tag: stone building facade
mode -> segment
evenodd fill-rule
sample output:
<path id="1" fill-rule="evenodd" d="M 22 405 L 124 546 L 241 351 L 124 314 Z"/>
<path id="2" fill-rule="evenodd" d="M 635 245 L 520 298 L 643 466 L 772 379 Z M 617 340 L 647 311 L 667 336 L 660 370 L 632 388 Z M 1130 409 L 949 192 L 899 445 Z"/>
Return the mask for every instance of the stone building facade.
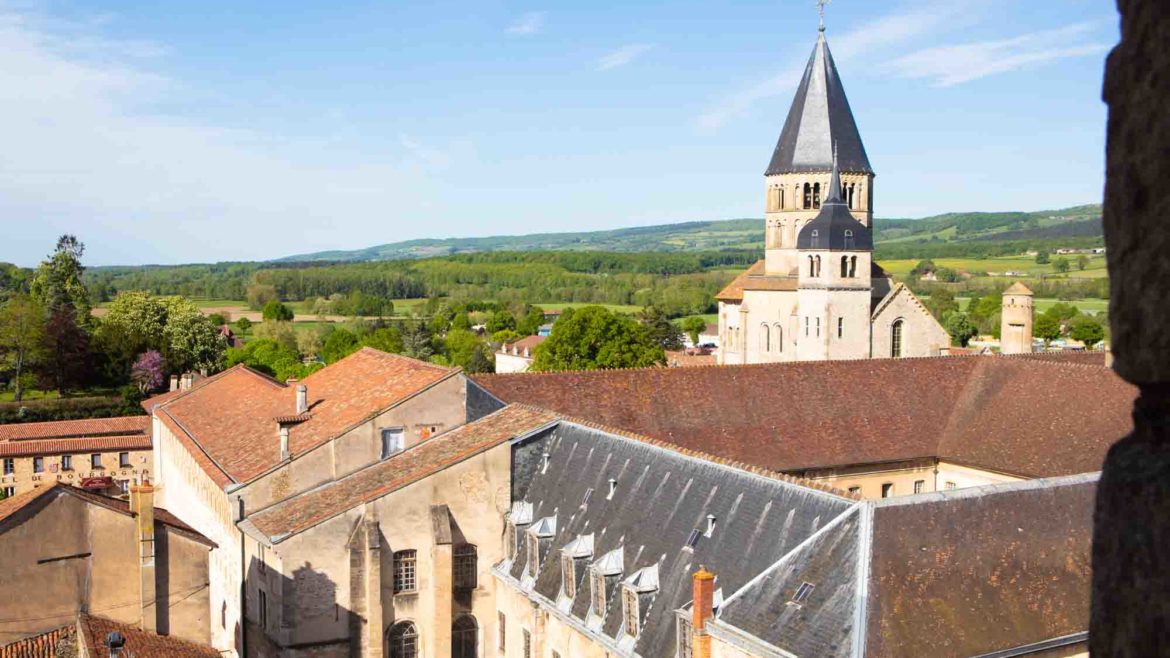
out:
<path id="1" fill-rule="evenodd" d="M 719 335 L 718 364 L 747 364 L 788 361 L 887 358 L 941 355 L 951 342 L 947 333 L 906 286 L 896 284 L 873 260 L 873 189 L 874 175 L 822 29 L 765 174 L 765 258 L 749 268 L 718 294 Z"/>
<path id="2" fill-rule="evenodd" d="M 30 491 L 35 487 L 57 482 L 111 495 L 127 495 L 130 484 L 150 479 L 153 466 L 151 455 L 150 419 L 146 416 L 124 417 L 0 425 L 0 491 L 7 497 Z"/>
<path id="3" fill-rule="evenodd" d="M 1001 354 L 1029 354 L 1033 352 L 1033 335 L 1034 307 L 1032 291 L 1018 281 L 1002 292 L 1001 332 Z"/>

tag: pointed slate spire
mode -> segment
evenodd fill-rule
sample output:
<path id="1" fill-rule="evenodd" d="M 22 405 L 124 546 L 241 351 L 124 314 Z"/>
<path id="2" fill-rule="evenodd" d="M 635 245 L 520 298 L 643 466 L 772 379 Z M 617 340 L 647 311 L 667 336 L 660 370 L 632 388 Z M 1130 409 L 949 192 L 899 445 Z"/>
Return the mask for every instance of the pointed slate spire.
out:
<path id="1" fill-rule="evenodd" d="M 840 193 L 841 187 L 837 151 L 834 145 L 831 167 L 831 180 L 819 214 L 802 228 L 797 237 L 797 249 L 817 249 L 859 251 L 868 251 L 873 249 L 872 231 L 854 217 L 844 202 Z"/>
<path id="2" fill-rule="evenodd" d="M 873 173 L 833 59 L 823 32 L 821 32 L 805 70 L 765 175 L 801 172 L 823 172 L 829 170 L 832 164 L 834 144 L 839 145 L 839 165 L 842 171 L 857 173 Z"/>
<path id="3" fill-rule="evenodd" d="M 823 205 L 834 204 L 844 204 L 843 200 L 841 196 L 841 186 L 838 162 L 838 155 L 836 143 L 834 145 L 833 150 L 832 169 L 832 173 L 828 191 L 826 196 L 823 201 Z"/>

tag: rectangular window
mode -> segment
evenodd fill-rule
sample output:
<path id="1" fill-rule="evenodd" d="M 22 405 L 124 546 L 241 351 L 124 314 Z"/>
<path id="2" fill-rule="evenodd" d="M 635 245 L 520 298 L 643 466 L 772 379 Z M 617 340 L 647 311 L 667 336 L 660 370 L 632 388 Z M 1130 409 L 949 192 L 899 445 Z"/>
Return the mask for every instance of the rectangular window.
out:
<path id="1" fill-rule="evenodd" d="M 526 629 L 522 630 L 523 640 L 523 649 L 522 654 L 523 658 L 532 658 L 531 645 L 531 633 Z"/>
<path id="2" fill-rule="evenodd" d="M 925 484 L 925 480 L 916 480 L 914 483 L 914 493 L 918 494 L 923 492 Z"/>
<path id="3" fill-rule="evenodd" d="M 806 337 L 809 336 L 810 324 L 810 319 L 807 315 L 805 318 L 805 325 L 804 330 L 805 328 L 804 334 L 805 332 Z"/>
<path id="4" fill-rule="evenodd" d="M 821 333 L 821 319 L 822 318 L 818 317 L 814 320 L 816 320 L 816 326 L 815 324 L 816 332 L 816 337 L 820 337 Z"/>
<path id="5" fill-rule="evenodd" d="M 14 458 L 3 458 L 3 475 L 12 475 L 14 472 Z"/>
<path id="6" fill-rule="evenodd" d="M 130 456 L 129 452 L 119 452 L 119 468 L 130 468 L 131 466 Z"/>
<path id="7" fill-rule="evenodd" d="M 129 480 L 118 480 L 117 483 L 119 490 L 121 494 L 126 495 L 129 493 Z"/>
<path id="8" fill-rule="evenodd" d="M 99 469 L 103 468 L 102 465 L 101 453 L 92 453 L 91 456 L 91 468 L 95 469 Z"/>
<path id="9" fill-rule="evenodd" d="M 401 427 L 381 430 L 381 458 L 385 459 L 397 453 L 401 452 L 404 448 L 404 430 Z"/>
<path id="10" fill-rule="evenodd" d="M 15 488 L 11 486 L 3 487 L 3 498 L 7 498 L 11 497 L 15 495 Z"/>
<path id="11" fill-rule="evenodd" d="M 261 590 L 259 592 L 259 619 L 261 628 L 266 630 L 268 626 L 268 616 L 267 595 L 265 591 Z"/>
<path id="12" fill-rule="evenodd" d="M 861 492 L 861 486 L 855 486 L 850 486 L 848 489 L 849 493 L 860 494 Z"/>
<path id="13" fill-rule="evenodd" d="M 844 329 L 843 322 L 844 322 L 843 317 L 839 317 L 837 325 L 837 334 L 838 338 L 843 338 L 843 327 Z"/>
<path id="14" fill-rule="evenodd" d="M 688 618 L 680 615 L 676 617 L 677 623 L 677 636 L 676 640 L 677 654 L 677 658 L 693 658 L 693 626 Z"/>
<path id="15" fill-rule="evenodd" d="M 42 473 L 44 470 L 44 458 L 40 456 L 33 457 L 33 473 Z"/>
<path id="16" fill-rule="evenodd" d="M 574 560 L 570 555 L 564 554 L 561 559 L 563 587 L 564 594 L 570 598 L 576 597 L 576 587 L 575 564 Z"/>
<path id="17" fill-rule="evenodd" d="M 72 455 L 63 455 L 61 458 L 61 466 L 62 470 L 67 471 L 72 471 Z"/>
<path id="18" fill-rule="evenodd" d="M 538 570 L 540 560 L 539 539 L 535 534 L 530 532 L 527 538 L 527 570 L 530 575 L 535 576 Z"/>
<path id="19" fill-rule="evenodd" d="M 813 590 L 815 586 L 812 584 L 804 581 L 797 589 L 792 598 L 792 602 L 800 604 L 804 603 L 808 596 Z"/>
<path id="20" fill-rule="evenodd" d="M 457 547 L 453 556 L 453 585 L 455 589 L 464 590 L 469 590 L 477 588 L 477 550 L 474 545 L 464 544 Z"/>
<path id="21" fill-rule="evenodd" d="M 394 553 L 393 562 L 394 567 L 393 576 L 393 587 L 395 593 L 414 592 L 417 586 L 417 554 L 415 550 L 402 550 Z"/>
<path id="22" fill-rule="evenodd" d="M 506 650 L 506 615 L 502 612 L 498 612 L 498 649 L 501 653 Z"/>
<path id="23" fill-rule="evenodd" d="M 882 498 L 887 498 L 893 496 L 894 487 L 893 483 L 883 483 L 881 489 L 881 494 Z"/>
<path id="24" fill-rule="evenodd" d="M 640 620 L 638 594 L 632 589 L 626 587 L 623 591 L 623 610 L 625 618 L 625 622 L 626 634 L 635 637 L 639 634 L 639 622 Z"/>
<path id="25" fill-rule="evenodd" d="M 601 617 L 605 617 L 606 613 L 606 603 L 605 576 L 598 572 L 592 572 L 591 577 L 592 599 L 592 605 L 594 614 Z"/>

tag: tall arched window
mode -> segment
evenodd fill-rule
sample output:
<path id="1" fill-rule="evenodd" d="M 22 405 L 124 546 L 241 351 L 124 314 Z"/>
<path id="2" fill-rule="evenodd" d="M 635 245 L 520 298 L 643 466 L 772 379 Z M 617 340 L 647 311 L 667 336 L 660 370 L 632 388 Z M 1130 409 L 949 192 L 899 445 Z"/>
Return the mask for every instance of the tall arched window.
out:
<path id="1" fill-rule="evenodd" d="M 813 209 L 820 208 L 821 204 L 821 184 L 818 182 L 813 185 Z"/>
<path id="2" fill-rule="evenodd" d="M 898 358 L 902 356 L 903 344 L 903 319 L 898 319 L 892 324 L 891 333 L 891 357 Z"/>
<path id="3" fill-rule="evenodd" d="M 840 266 L 840 275 L 843 279 L 848 277 L 848 256 L 842 256 Z"/>
<path id="4" fill-rule="evenodd" d="M 399 622 L 390 628 L 387 634 L 389 649 L 389 658 L 418 658 L 418 635 L 415 625 L 409 622 Z"/>
<path id="5" fill-rule="evenodd" d="M 815 266 L 815 262 L 813 256 L 808 256 L 809 266 L 808 272 L 809 277 L 815 277 L 816 275 Z"/>
<path id="6" fill-rule="evenodd" d="M 857 256 L 855 255 L 850 257 L 849 278 L 855 278 L 856 276 Z"/>
<path id="7" fill-rule="evenodd" d="M 778 195 L 778 205 L 777 209 L 781 211 L 784 207 L 785 201 L 785 196 L 783 187 L 779 187 L 777 191 Z"/>
<path id="8" fill-rule="evenodd" d="M 820 255 L 816 255 L 814 259 L 815 267 L 815 272 L 814 277 L 821 277 L 821 259 Z"/>
<path id="9" fill-rule="evenodd" d="M 854 195 L 856 184 L 849 184 L 847 187 L 847 203 L 849 208 L 852 209 L 854 208 Z"/>
<path id="10" fill-rule="evenodd" d="M 775 347 L 775 351 L 779 353 L 783 353 L 783 333 L 781 323 L 777 323 L 774 325 L 773 338 L 773 343 Z"/>
<path id="11" fill-rule="evenodd" d="M 803 205 L 804 209 L 808 209 L 812 208 L 812 188 L 810 184 L 806 182 L 804 185 L 804 192 Z"/>
<path id="12" fill-rule="evenodd" d="M 766 323 L 761 325 L 760 346 L 761 351 L 768 352 L 771 350 L 771 345 L 770 341 L 771 339 L 769 327 Z"/>
<path id="13" fill-rule="evenodd" d="M 451 658 L 477 658 L 478 626 L 474 617 L 467 614 L 458 617 L 454 622 L 452 628 Z"/>

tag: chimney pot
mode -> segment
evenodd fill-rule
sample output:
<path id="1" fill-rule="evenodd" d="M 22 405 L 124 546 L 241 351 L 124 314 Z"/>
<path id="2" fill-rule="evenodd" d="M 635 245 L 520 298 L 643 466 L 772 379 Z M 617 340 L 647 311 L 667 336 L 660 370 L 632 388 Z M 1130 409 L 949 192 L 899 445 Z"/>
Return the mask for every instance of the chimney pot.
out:
<path id="1" fill-rule="evenodd" d="M 179 377 L 176 375 L 171 375 L 169 379 L 169 390 L 173 392 L 179 389 Z"/>
<path id="2" fill-rule="evenodd" d="M 281 424 L 279 428 L 280 446 L 280 458 L 282 461 L 288 459 L 290 454 L 289 443 L 289 439 L 290 429 L 288 425 Z"/>
<path id="3" fill-rule="evenodd" d="M 308 409 L 307 394 L 307 386 L 303 384 L 299 384 L 296 388 L 296 414 L 298 415 L 306 413 Z"/>

